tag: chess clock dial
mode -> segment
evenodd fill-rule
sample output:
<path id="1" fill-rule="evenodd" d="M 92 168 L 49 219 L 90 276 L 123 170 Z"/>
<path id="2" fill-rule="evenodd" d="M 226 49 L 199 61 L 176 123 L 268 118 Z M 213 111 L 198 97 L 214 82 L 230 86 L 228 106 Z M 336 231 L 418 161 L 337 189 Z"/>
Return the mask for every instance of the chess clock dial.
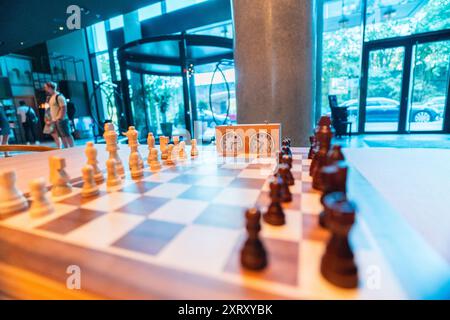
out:
<path id="1" fill-rule="evenodd" d="M 259 132 L 255 134 L 250 138 L 249 147 L 249 152 L 255 154 L 270 154 L 273 152 L 274 148 L 274 141 L 272 137 L 269 133 L 265 132 Z"/>
<path id="2" fill-rule="evenodd" d="M 223 152 L 228 153 L 238 153 L 243 151 L 244 144 L 241 136 L 234 132 L 227 132 L 226 134 L 222 136 L 220 143 Z"/>

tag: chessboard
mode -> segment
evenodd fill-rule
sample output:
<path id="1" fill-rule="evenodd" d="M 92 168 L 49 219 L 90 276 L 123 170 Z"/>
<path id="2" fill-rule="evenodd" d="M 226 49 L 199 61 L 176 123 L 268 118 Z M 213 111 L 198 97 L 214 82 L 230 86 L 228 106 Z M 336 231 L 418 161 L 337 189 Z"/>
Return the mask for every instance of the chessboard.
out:
<path id="1" fill-rule="evenodd" d="M 30 272 L 50 281 L 64 285 L 68 277 L 67 268 L 76 265 L 81 271 L 81 292 L 104 298 L 218 299 L 271 299 L 275 298 L 300 299 L 336 299 L 407 298 L 407 294 L 396 278 L 384 256 L 373 240 L 372 228 L 359 218 L 352 230 L 351 239 L 360 276 L 358 289 L 340 289 L 324 279 L 320 272 L 320 263 L 329 235 L 328 231 L 319 226 L 318 217 L 323 208 L 320 202 L 320 193 L 312 188 L 307 148 L 292 148 L 294 185 L 290 187 L 294 201 L 282 204 L 287 219 L 284 226 L 273 226 L 262 221 L 261 239 L 267 251 L 268 265 L 263 271 L 249 271 L 240 265 L 240 251 L 246 237 L 244 213 L 247 209 L 257 206 L 264 213 L 270 201 L 269 182 L 277 165 L 277 159 L 248 155 L 233 157 L 222 157 L 213 148 L 201 147 L 199 156 L 177 161 L 173 166 L 164 165 L 160 171 L 152 172 L 146 166 L 143 178 L 132 180 L 127 169 L 122 189 L 108 193 L 105 184 L 100 184 L 100 194 L 91 198 L 81 197 L 82 182 L 80 176 L 72 176 L 73 193 L 54 199 L 55 213 L 34 219 L 26 212 L 0 217 L 0 244 L 4 250 L 0 251 L 0 263 Z M 382 273 L 383 285 L 377 286 L 377 271 Z M 70 168 L 77 160 L 68 158 L 67 164 Z M 104 146 L 98 145 L 99 153 Z"/>

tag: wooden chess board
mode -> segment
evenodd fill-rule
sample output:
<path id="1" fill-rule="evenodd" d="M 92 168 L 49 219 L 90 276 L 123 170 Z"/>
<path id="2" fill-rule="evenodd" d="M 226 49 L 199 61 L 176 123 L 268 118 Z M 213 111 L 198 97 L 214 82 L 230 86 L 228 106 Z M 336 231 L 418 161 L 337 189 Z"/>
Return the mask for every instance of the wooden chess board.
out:
<path id="1" fill-rule="evenodd" d="M 178 162 L 174 167 L 163 166 L 161 172 L 151 173 L 147 167 L 143 180 L 134 181 L 127 175 L 122 191 L 107 194 L 105 185 L 101 185 L 101 194 L 97 197 L 85 199 L 80 196 L 80 178 L 73 176 L 74 192 L 55 201 L 56 213 L 40 218 L 31 218 L 27 212 L 0 218 L 0 272 L 5 275 L 0 281 L 5 292 L 15 296 L 21 281 L 29 279 L 28 273 L 34 276 L 31 281 L 41 293 L 52 286 L 59 286 L 56 297 L 73 297 L 73 291 L 65 288 L 68 266 L 79 266 L 81 271 L 81 297 L 124 298 L 196 299 L 261 299 L 284 298 L 294 299 L 315 298 L 333 299 L 376 298 L 417 298 L 416 293 L 399 280 L 396 272 L 377 243 L 376 232 L 366 219 L 359 217 L 350 235 L 360 275 L 359 289 L 340 289 L 327 282 L 320 274 L 320 262 L 329 234 L 318 226 L 318 215 L 321 211 L 320 194 L 312 188 L 306 148 L 293 148 L 293 172 L 296 184 L 291 187 L 293 202 L 284 205 L 287 222 L 285 226 L 275 227 L 262 223 L 262 238 L 267 250 L 269 265 L 263 272 L 252 272 L 242 269 L 239 260 L 239 252 L 245 238 L 244 210 L 257 204 L 264 212 L 269 202 L 268 181 L 276 165 L 276 159 L 250 156 L 231 158 L 220 157 L 212 148 L 201 148 L 199 157 Z M 351 177 L 357 185 L 365 182 L 359 177 Z M 69 169 L 76 160 L 68 158 Z M 122 160 L 126 161 L 122 150 Z"/>

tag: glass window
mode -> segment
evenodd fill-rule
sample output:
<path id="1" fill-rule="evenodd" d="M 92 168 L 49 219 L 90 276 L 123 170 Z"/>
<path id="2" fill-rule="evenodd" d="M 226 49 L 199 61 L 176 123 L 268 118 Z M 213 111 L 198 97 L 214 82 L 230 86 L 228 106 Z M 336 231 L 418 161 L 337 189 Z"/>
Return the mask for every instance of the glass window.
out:
<path id="1" fill-rule="evenodd" d="M 177 10 L 193 5 L 207 1 L 208 0 L 166 0 L 166 4 L 167 12 L 169 12 Z"/>
<path id="2" fill-rule="evenodd" d="M 141 21 L 154 17 L 158 16 L 162 14 L 162 9 L 160 1 L 159 3 L 153 4 L 142 8 L 138 10 L 138 15 L 139 21 Z"/>
<path id="3" fill-rule="evenodd" d="M 123 15 L 119 15 L 119 16 L 112 18 L 109 20 L 110 26 L 110 30 L 113 30 L 121 28 L 124 26 L 124 22 Z"/>
<path id="4" fill-rule="evenodd" d="M 374 40 L 414 34 L 445 29 L 450 28 L 450 1 L 446 0 L 367 0 L 367 11 L 366 18 L 367 24 L 365 41 L 369 41 Z"/>
<path id="5" fill-rule="evenodd" d="M 94 52 L 99 52 L 108 50 L 107 39 L 106 37 L 105 24 L 103 21 L 92 26 L 92 32 L 93 44 Z"/>
<path id="6" fill-rule="evenodd" d="M 359 110 L 360 69 L 361 61 L 362 44 L 361 15 L 361 0 L 335 0 L 323 2 L 323 23 L 322 46 L 322 75 L 321 114 L 328 114 L 331 112 L 328 100 L 328 95 L 336 95 L 340 106 L 349 106 L 349 116 L 348 120 L 353 122 L 352 130 L 356 131 L 358 127 L 357 122 Z"/>

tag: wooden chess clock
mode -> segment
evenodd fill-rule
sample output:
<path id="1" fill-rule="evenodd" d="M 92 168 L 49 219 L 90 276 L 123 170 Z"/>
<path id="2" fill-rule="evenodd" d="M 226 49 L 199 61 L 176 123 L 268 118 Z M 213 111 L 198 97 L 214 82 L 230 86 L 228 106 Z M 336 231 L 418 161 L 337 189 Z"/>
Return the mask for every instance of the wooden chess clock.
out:
<path id="1" fill-rule="evenodd" d="M 263 124 L 244 124 L 225 126 L 216 126 L 216 144 L 217 152 L 226 156 L 236 156 L 244 154 L 253 154 L 265 156 L 274 156 L 280 150 L 281 128 L 281 124 L 277 123 L 267 123 Z"/>

